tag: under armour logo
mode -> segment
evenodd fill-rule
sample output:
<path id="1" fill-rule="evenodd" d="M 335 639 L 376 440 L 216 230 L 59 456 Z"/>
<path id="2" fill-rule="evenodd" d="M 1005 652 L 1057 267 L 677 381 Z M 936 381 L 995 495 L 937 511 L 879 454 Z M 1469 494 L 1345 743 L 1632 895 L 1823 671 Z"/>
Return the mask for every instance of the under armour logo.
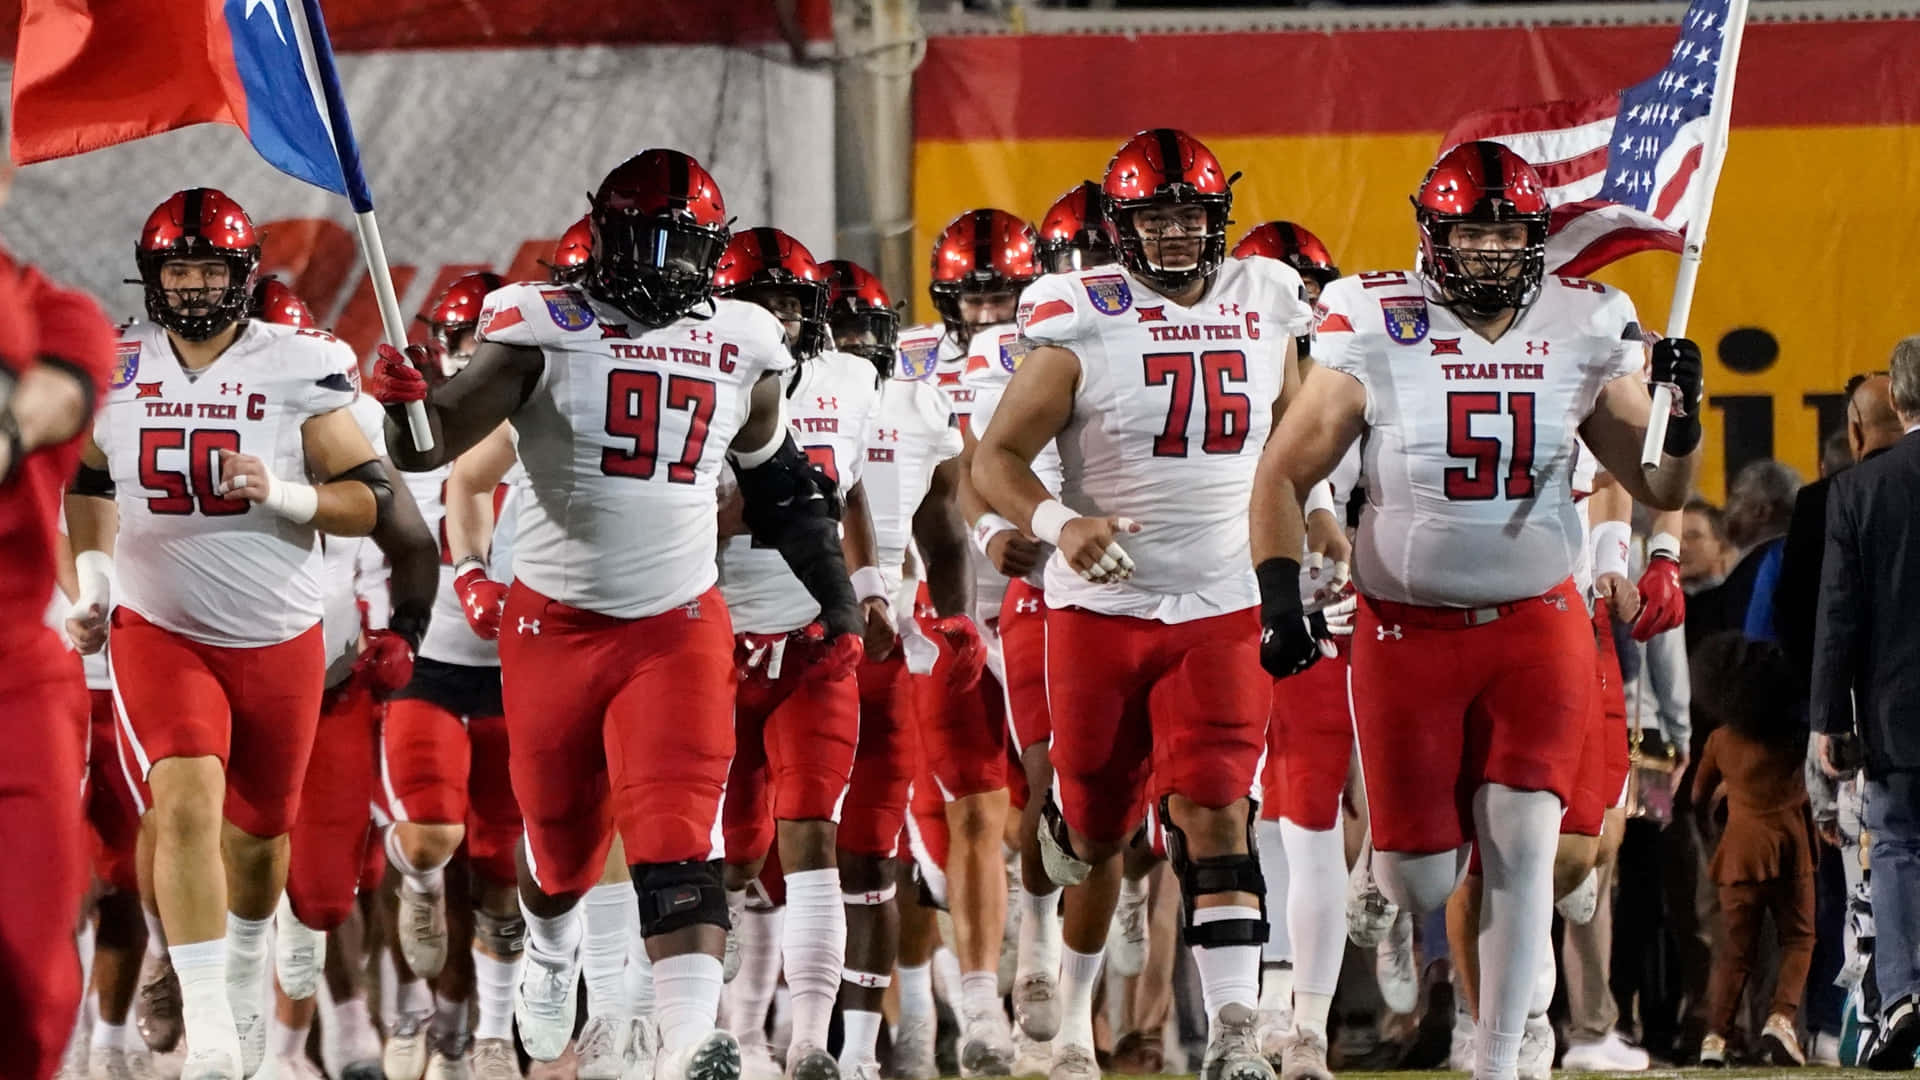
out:
<path id="1" fill-rule="evenodd" d="M 1038 612 L 1040 605 L 1038 598 L 1023 598 L 1016 601 L 1016 612 L 1025 613 L 1031 613 Z"/>
<path id="2" fill-rule="evenodd" d="M 1222 316 L 1232 315 L 1237 316 L 1241 314 L 1241 307 L 1236 303 L 1231 304 L 1227 303 L 1218 304 L 1219 311 Z"/>
<path id="3" fill-rule="evenodd" d="M 220 393 L 223 395 L 239 395 L 244 393 L 243 385 L 239 383 L 232 383 L 222 382 Z"/>
<path id="4" fill-rule="evenodd" d="M 876 438 L 881 441 L 899 441 L 899 429 L 876 429 Z"/>
<path id="5" fill-rule="evenodd" d="M 1542 597 L 1543 601 L 1555 607 L 1562 612 L 1568 610 L 1566 598 L 1563 594 L 1557 592 Z"/>
<path id="6" fill-rule="evenodd" d="M 886 898 L 882 892 L 876 891 L 869 891 L 864 894 L 864 904 L 868 906 L 877 905 L 883 902 Z"/>
<path id="7" fill-rule="evenodd" d="M 1391 626 L 1376 626 L 1376 639 L 1383 641 L 1388 639 L 1399 640 L 1403 639 L 1403 632 L 1399 624 Z"/>
<path id="8" fill-rule="evenodd" d="M 1549 355 L 1549 342 L 1543 341 L 1538 342 L 1532 341 L 1525 342 L 1525 351 L 1527 355 Z"/>
<path id="9" fill-rule="evenodd" d="M 701 618 L 701 607 L 700 600 L 696 598 L 681 607 L 689 619 L 697 619 Z"/>
<path id="10" fill-rule="evenodd" d="M 698 342 L 712 343 L 714 336 L 712 331 L 708 330 L 703 331 L 697 328 L 690 328 L 689 332 L 690 340 Z"/>
<path id="11" fill-rule="evenodd" d="M 821 409 L 838 409 L 837 396 L 816 396 L 817 407 Z"/>
<path id="12" fill-rule="evenodd" d="M 522 635 L 530 634 L 536 636 L 540 634 L 540 620 L 521 617 L 518 620 L 518 633 Z"/>
<path id="13" fill-rule="evenodd" d="M 884 986 L 890 980 L 890 976 L 863 972 L 848 968 L 843 972 L 843 980 L 861 987 L 870 988 L 876 988 Z"/>

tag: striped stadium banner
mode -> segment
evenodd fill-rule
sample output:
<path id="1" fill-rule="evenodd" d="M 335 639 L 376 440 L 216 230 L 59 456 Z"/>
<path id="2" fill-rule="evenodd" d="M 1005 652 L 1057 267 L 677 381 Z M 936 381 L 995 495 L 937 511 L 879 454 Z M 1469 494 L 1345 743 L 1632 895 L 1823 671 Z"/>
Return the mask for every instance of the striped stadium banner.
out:
<path id="1" fill-rule="evenodd" d="M 1408 198 L 1456 121 L 1478 111 L 1606 94 L 1655 74 L 1668 62 L 1685 4 L 1635 8 L 1636 25 L 1405 26 L 1100 33 L 959 34 L 932 37 L 915 83 L 915 217 L 920 251 L 958 211 L 987 204 L 1035 217 L 1072 184 L 1100 175 L 1111 152 L 1133 131 L 1160 124 L 1184 127 L 1207 142 L 1228 168 L 1246 173 L 1235 189 L 1235 233 L 1274 217 L 1300 222 L 1324 239 L 1345 271 L 1409 266 L 1417 244 Z M 1920 330 L 1920 277 L 1906 263 L 1920 245 L 1920 111 L 1920 14 L 1913 5 L 1754 4 L 1744 44 L 1729 149 L 1690 330 L 1708 354 L 1709 430 L 1701 489 L 1717 499 L 1731 473 L 1751 459 L 1774 456 L 1814 477 L 1820 439 L 1845 423 L 1840 391 L 1849 373 L 1883 367 L 1895 340 Z M 1647 326 L 1665 324 L 1676 257 L 1658 250 L 1632 256 L 1596 275 L 1631 292 Z M 926 296 L 916 295 L 916 313 L 931 318 Z"/>

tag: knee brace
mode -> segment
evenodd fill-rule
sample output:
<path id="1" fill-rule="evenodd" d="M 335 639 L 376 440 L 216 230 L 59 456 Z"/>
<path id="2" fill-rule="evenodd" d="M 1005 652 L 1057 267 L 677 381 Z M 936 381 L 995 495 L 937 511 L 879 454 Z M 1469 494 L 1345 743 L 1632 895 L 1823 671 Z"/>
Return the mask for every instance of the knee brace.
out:
<path id="1" fill-rule="evenodd" d="M 704 924 L 727 930 L 731 926 L 720 860 L 700 861 L 690 861 L 656 864 L 633 864 L 630 869 L 633 886 L 638 897 L 643 935 L 649 937 L 673 932 L 691 926 Z"/>
<path id="2" fill-rule="evenodd" d="M 506 916 L 494 915 L 476 908 L 474 912 L 475 926 L 475 941 L 492 956 L 505 960 L 511 960 L 520 956 L 525 949 L 526 927 L 523 916 L 519 912 Z"/>
<path id="3" fill-rule="evenodd" d="M 1193 858 L 1183 831 L 1173 821 L 1167 796 L 1159 803 L 1159 822 L 1164 831 L 1168 860 L 1179 881 L 1185 938 L 1188 944 L 1205 948 L 1264 944 L 1270 935 L 1266 915 L 1266 888 L 1257 857 L 1253 829 L 1254 815 L 1249 814 L 1246 854 Z M 1261 913 L 1258 919 L 1224 919 L 1196 925 L 1197 897 L 1229 893 L 1253 893 Z"/>
<path id="4" fill-rule="evenodd" d="M 1038 839 L 1043 866 L 1049 879 L 1059 886 L 1067 887 L 1081 884 L 1091 872 L 1091 865 L 1074 855 L 1067 825 L 1053 793 L 1049 789 L 1042 804 L 1038 833 Z"/>

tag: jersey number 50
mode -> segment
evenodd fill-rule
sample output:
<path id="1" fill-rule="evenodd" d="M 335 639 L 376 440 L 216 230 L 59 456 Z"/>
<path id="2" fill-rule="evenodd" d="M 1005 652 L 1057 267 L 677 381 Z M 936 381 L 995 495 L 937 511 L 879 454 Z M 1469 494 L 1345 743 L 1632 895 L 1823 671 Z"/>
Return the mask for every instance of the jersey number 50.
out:
<path id="1" fill-rule="evenodd" d="M 1214 350 L 1200 353 L 1196 359 L 1205 409 L 1201 447 L 1202 453 L 1228 455 L 1239 453 L 1246 442 L 1252 415 L 1252 404 L 1247 395 L 1227 389 L 1230 382 L 1245 384 L 1248 376 L 1245 354 L 1239 351 Z M 1188 429 L 1194 394 L 1196 358 L 1193 353 L 1156 353 L 1143 356 L 1145 380 L 1149 386 L 1171 385 L 1171 392 L 1165 428 L 1153 441 L 1154 456 L 1185 458 L 1189 450 Z"/>
<path id="2" fill-rule="evenodd" d="M 165 493 L 148 499 L 149 511 L 157 515 L 186 515 L 198 511 L 205 516 L 228 516 L 246 513 L 251 504 L 245 500 L 220 497 L 214 494 L 219 473 L 218 450 L 239 452 L 239 432 L 228 429 L 199 429 L 191 432 L 178 428 L 140 430 L 138 467 L 141 486 Z M 183 449 L 187 452 L 187 472 L 161 470 L 157 459 L 160 451 L 178 451 Z"/>
<path id="3" fill-rule="evenodd" d="M 1467 466 L 1445 468 L 1443 491 L 1449 500 L 1492 500 L 1500 495 L 1499 465 L 1504 445 L 1498 437 L 1472 434 L 1473 418 L 1501 414 L 1501 393 L 1489 392 L 1454 392 L 1447 394 L 1447 451 L 1450 456 L 1470 462 Z M 1504 480 L 1504 494 L 1509 501 L 1530 498 L 1536 493 L 1532 470 L 1535 446 L 1534 393 L 1509 391 L 1506 395 L 1506 411 L 1512 418 L 1512 447 Z"/>
<path id="4" fill-rule="evenodd" d="M 656 474 L 662 414 L 663 380 L 659 373 L 645 370 L 613 370 L 608 377 L 605 428 L 608 435 L 634 440 L 631 450 L 602 448 L 601 467 L 603 474 L 649 480 Z M 666 478 L 669 483 L 694 484 L 716 406 L 716 386 L 708 380 L 672 375 L 664 379 L 664 407 L 689 412 L 686 440 L 679 458 L 668 465 Z"/>

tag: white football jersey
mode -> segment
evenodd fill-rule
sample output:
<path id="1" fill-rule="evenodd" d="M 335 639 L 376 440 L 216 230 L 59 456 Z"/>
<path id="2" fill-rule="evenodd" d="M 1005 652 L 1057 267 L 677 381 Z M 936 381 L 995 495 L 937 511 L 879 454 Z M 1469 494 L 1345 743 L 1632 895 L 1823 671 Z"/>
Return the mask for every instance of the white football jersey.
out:
<path id="1" fill-rule="evenodd" d="M 661 328 L 647 328 L 576 287 L 518 282 L 489 294 L 478 322 L 482 339 L 543 350 L 547 363 L 530 397 L 511 418 L 516 450 L 528 477 L 514 545 L 513 576 L 550 600 L 626 620 L 654 615 L 696 599 L 716 582 L 717 484 L 725 453 L 750 412 L 750 391 L 762 375 L 792 366 L 779 322 L 760 306 L 717 298 L 708 317 L 687 316 Z"/>
<path id="2" fill-rule="evenodd" d="M 900 333 L 898 371 L 908 377 L 929 379 L 948 399 L 959 430 L 977 436 L 984 426 L 975 426 L 973 414 L 977 403 L 975 389 L 965 384 L 964 377 L 969 361 L 969 352 L 940 323 L 909 328 Z M 997 615 L 1007 587 L 1007 580 L 978 549 L 969 547 L 968 556 L 975 578 L 974 597 L 976 621 L 984 626 L 987 620 Z"/>
<path id="3" fill-rule="evenodd" d="M 804 362 L 787 379 L 787 413 L 796 441 L 812 462 L 833 479 L 842 498 L 863 476 L 868 435 L 880 400 L 877 371 L 869 361 L 849 354 L 830 351 Z M 819 606 L 775 548 L 760 545 L 749 535 L 732 536 L 719 554 L 720 586 L 737 633 L 780 633 L 803 628 L 820 614 Z"/>
<path id="4" fill-rule="evenodd" d="M 1420 605 L 1478 607 L 1540 595 L 1569 577 L 1587 545 L 1572 496 L 1578 431 L 1609 381 L 1640 371 L 1643 342 L 1630 300 L 1620 291 L 1591 281 L 1548 276 L 1536 298 L 1497 342 L 1488 342 L 1444 307 L 1428 301 L 1435 288 L 1416 272 L 1390 271 L 1340 279 L 1323 291 L 1313 353 L 1319 364 L 1359 379 L 1367 393 L 1363 455 L 1368 495 L 1356 543 L 1354 574 L 1357 587 L 1371 597 Z"/>
<path id="5" fill-rule="evenodd" d="M 443 663 L 466 666 L 498 666 L 497 644 L 474 635 L 454 584 L 455 576 L 446 527 L 446 493 L 451 464 L 426 472 L 405 474 L 405 479 L 427 525 L 438 541 L 440 556 L 439 581 L 429 624 L 418 655 Z M 487 556 L 489 576 L 504 583 L 510 582 L 517 518 L 525 497 L 525 472 L 516 461 L 494 493 L 494 527 Z"/>
<path id="6" fill-rule="evenodd" d="M 108 458 L 119 512 L 116 601 L 166 629 L 200 643 L 224 647 L 258 647 L 288 641 L 320 622 L 323 606 L 318 531 L 240 498 L 215 495 L 219 449 L 255 455 L 280 480 L 309 483 L 301 427 L 310 418 L 348 406 L 357 395 L 358 366 L 350 348 L 326 333 L 249 320 L 226 352 L 193 377 L 182 368 L 163 329 L 149 322 L 132 325 L 119 344 L 115 377 L 94 427 L 95 440 Z"/>
<path id="7" fill-rule="evenodd" d="M 1204 297 L 1188 308 L 1172 303 L 1116 265 L 1045 276 L 1022 296 L 1023 331 L 1029 342 L 1068 348 L 1079 358 L 1081 373 L 1068 426 L 1055 438 L 1063 466 L 1061 500 L 1082 515 L 1121 515 L 1141 525 L 1141 531 L 1119 538 L 1136 566 L 1129 581 L 1097 586 L 1082 579 L 1056 551 L 1044 574 L 1048 605 L 1180 623 L 1252 607 L 1259 602 L 1248 546 L 1248 511 L 1254 473 L 1284 381 L 1289 341 L 1311 329 L 1311 316 L 1297 272 L 1274 260 L 1227 260 Z"/>
<path id="8" fill-rule="evenodd" d="M 987 428 L 1007 386 L 1029 346 L 1015 324 L 1003 324 L 975 334 L 970 346 L 966 371 L 962 378 L 962 386 L 972 393 L 972 422 L 976 438 Z M 1053 496 L 1058 497 L 1062 489 L 1063 479 L 1060 451 L 1049 441 L 1029 464 L 1033 472 Z M 1028 577 L 1032 585 L 1043 586 L 1044 563 Z"/>
<path id="9" fill-rule="evenodd" d="M 950 401 L 931 381 L 908 378 L 897 372 L 881 385 L 879 403 L 869 430 L 863 483 L 875 530 L 878 565 L 889 586 L 889 596 L 897 594 L 902 583 L 905 554 L 913 542 L 913 518 L 930 488 L 935 467 L 959 455 L 964 445 Z"/>

